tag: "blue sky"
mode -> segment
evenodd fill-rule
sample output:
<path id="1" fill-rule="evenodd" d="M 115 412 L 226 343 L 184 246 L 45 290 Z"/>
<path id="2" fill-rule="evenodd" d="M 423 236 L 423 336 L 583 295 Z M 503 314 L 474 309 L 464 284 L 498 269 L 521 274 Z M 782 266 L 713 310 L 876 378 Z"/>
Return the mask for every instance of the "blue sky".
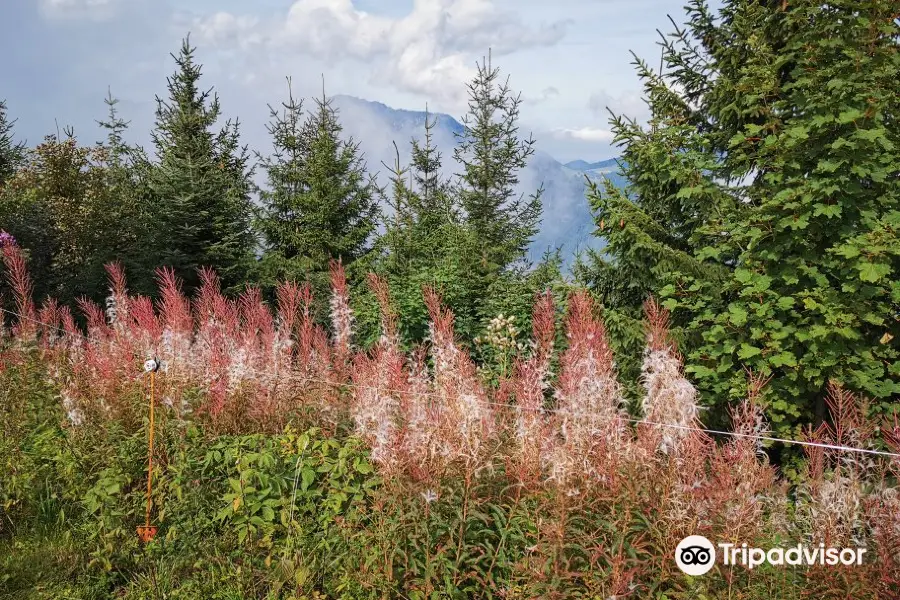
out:
<path id="1" fill-rule="evenodd" d="M 100 137 L 93 120 L 104 116 L 103 98 L 108 86 L 119 99 L 122 116 L 133 122 L 132 138 L 144 144 L 153 121 L 154 95 L 165 93 L 165 78 L 174 68 L 168 53 L 177 49 L 181 38 L 189 31 L 205 69 L 205 82 L 218 90 L 226 116 L 241 116 L 245 140 L 253 146 L 265 145 L 266 103 L 277 103 L 286 93 L 285 76 L 291 75 L 296 94 L 318 94 L 324 72 L 327 94 L 350 94 L 401 108 L 420 109 L 426 106 L 459 117 L 464 111 L 465 85 L 478 59 L 493 47 L 494 62 L 526 100 L 521 113 L 524 127 L 533 131 L 540 148 L 561 160 L 597 160 L 614 156 L 605 106 L 640 119 L 646 115 L 629 49 L 656 65 L 659 55 L 657 30 L 671 31 L 667 13 L 682 22 L 682 0 L 225 0 L 162 1 L 156 0 L 1 0 L 0 5 L 0 49 L 4 58 L 1 98 L 5 98 L 19 134 L 31 143 L 69 123 L 85 142 Z"/>

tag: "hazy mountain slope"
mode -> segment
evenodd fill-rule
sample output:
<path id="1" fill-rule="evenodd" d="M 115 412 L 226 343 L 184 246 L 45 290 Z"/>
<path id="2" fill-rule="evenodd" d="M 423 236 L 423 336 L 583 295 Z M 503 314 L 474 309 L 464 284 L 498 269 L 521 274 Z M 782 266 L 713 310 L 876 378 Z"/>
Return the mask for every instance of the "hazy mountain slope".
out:
<path id="1" fill-rule="evenodd" d="M 540 231 L 535 238 L 530 251 L 531 259 L 538 259 L 547 249 L 561 247 L 568 265 L 578 250 L 587 247 L 602 247 L 602 241 L 593 236 L 594 225 L 585 195 L 585 175 L 596 180 L 602 177 L 610 177 L 620 187 L 625 181 L 618 173 L 618 166 L 614 159 L 593 163 L 574 161 L 564 165 L 539 149 L 531 158 L 529 164 L 520 177 L 519 193 L 532 194 L 543 181 L 545 191 L 543 197 L 543 216 Z M 387 169 L 381 163 L 394 166 L 395 152 L 392 142 L 396 142 L 400 155 L 401 164 L 408 163 L 411 138 L 421 139 L 424 130 L 425 112 L 395 109 L 381 103 L 340 95 L 333 99 L 346 133 L 358 141 L 371 171 L 379 173 L 379 178 L 384 181 Z M 456 141 L 455 134 L 463 132 L 463 125 L 449 115 L 437 113 L 429 117 L 438 121 L 434 131 L 436 145 L 444 155 L 444 166 L 448 173 L 456 173 L 456 164 L 451 157 Z"/>

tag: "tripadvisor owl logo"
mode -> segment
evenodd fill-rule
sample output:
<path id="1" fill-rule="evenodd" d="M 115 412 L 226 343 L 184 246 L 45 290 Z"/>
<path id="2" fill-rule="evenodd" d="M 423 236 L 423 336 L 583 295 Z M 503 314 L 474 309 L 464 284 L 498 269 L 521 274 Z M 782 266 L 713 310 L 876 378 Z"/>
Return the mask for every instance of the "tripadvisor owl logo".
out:
<path id="1" fill-rule="evenodd" d="M 675 553 L 675 560 L 677 565 L 684 573 L 694 576 L 702 575 L 711 570 L 715 563 L 715 547 L 707 538 L 697 535 L 692 535 L 683 539 L 676 548 Z"/>

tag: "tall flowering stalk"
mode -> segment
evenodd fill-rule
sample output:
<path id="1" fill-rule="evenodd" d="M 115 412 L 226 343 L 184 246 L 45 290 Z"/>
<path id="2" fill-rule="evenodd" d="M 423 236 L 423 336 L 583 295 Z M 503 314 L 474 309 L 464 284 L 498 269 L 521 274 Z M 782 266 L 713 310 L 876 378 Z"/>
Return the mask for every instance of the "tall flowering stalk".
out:
<path id="1" fill-rule="evenodd" d="M 560 376 L 556 391 L 557 409 L 556 418 L 559 442 L 550 459 L 551 479 L 575 494 L 578 490 L 576 481 L 585 479 L 604 480 L 609 475 L 607 467 L 612 464 L 604 459 L 615 457 L 619 453 L 624 442 L 625 425 L 621 389 L 616 377 L 612 351 L 609 345 L 604 324 L 596 315 L 596 309 L 588 291 L 577 291 L 570 296 L 566 325 L 567 348 L 560 360 Z"/>
<path id="2" fill-rule="evenodd" d="M 345 269 L 340 261 L 331 261 L 330 272 L 332 291 L 330 302 L 330 313 L 334 338 L 334 359 L 335 379 L 342 382 L 349 373 L 349 368 L 352 356 L 353 323 L 354 319 L 350 304 L 347 279 Z"/>
<path id="3" fill-rule="evenodd" d="M 858 538 L 864 529 L 865 515 L 864 497 L 867 493 L 866 486 L 881 465 L 873 457 L 851 453 L 843 453 L 823 447 L 808 446 L 806 450 L 810 466 L 809 484 L 802 495 L 801 510 L 810 526 L 811 539 L 824 542 L 829 545 L 850 544 L 865 545 L 865 540 Z M 865 415 L 868 409 L 856 396 L 834 382 L 830 382 L 827 402 L 832 419 L 807 435 L 809 441 L 829 445 L 868 448 L 875 430 Z"/>
<path id="4" fill-rule="evenodd" d="M 517 477 L 521 483 L 537 482 L 542 474 L 543 458 L 547 450 L 549 436 L 547 416 L 544 406 L 545 396 L 550 386 L 550 369 L 555 333 L 555 315 L 556 309 L 552 295 L 549 290 L 537 296 L 533 310 L 532 326 L 533 346 L 530 356 L 526 359 L 520 359 L 514 364 L 513 374 L 515 401 L 515 433 L 518 444 L 518 452 L 515 458 Z"/>
<path id="5" fill-rule="evenodd" d="M 691 435 L 691 429 L 697 427 L 699 414 L 696 389 L 682 373 L 682 361 L 675 342 L 670 333 L 668 312 L 651 297 L 644 303 L 647 342 L 641 372 L 645 395 L 642 401 L 642 409 L 645 420 L 655 423 L 641 428 L 646 440 L 651 440 L 656 449 L 665 454 L 678 452 L 679 444 Z"/>
<path id="6" fill-rule="evenodd" d="M 352 373 L 354 399 L 353 414 L 357 431 L 371 446 L 373 459 L 380 464 L 386 472 L 393 473 L 400 469 L 404 461 L 402 437 L 402 427 L 400 409 L 404 402 L 409 382 L 409 375 L 405 367 L 405 357 L 400 348 L 396 325 L 396 316 L 391 306 L 386 283 L 376 275 L 369 275 L 369 284 L 380 303 L 382 336 L 370 353 L 360 353 L 355 360 Z"/>
<path id="7" fill-rule="evenodd" d="M 440 422 L 444 455 L 451 460 L 460 462 L 468 473 L 474 472 L 481 464 L 486 441 L 490 439 L 495 429 L 495 415 L 489 403 L 486 390 L 479 380 L 476 367 L 470 356 L 457 345 L 455 338 L 453 312 L 442 306 L 440 297 L 434 289 L 426 288 L 424 292 L 426 306 L 430 316 L 429 335 L 434 372 L 434 389 L 441 409 Z"/>
<path id="8" fill-rule="evenodd" d="M 32 298 L 33 290 L 33 283 L 29 274 L 26 261 L 21 249 L 10 235 L 6 234 L 7 236 L 0 248 L 7 273 L 7 279 L 13 293 L 16 311 L 20 316 L 11 333 L 20 341 L 27 342 L 35 340 L 37 332 L 37 312 Z"/>
<path id="9" fill-rule="evenodd" d="M 194 324 L 190 302 L 182 293 L 180 281 L 172 269 L 164 268 L 157 271 L 157 278 L 160 290 L 160 299 L 158 304 L 159 316 L 163 332 L 155 354 L 165 363 L 167 379 L 177 386 L 184 386 L 190 377 L 191 371 L 192 347 Z"/>
<path id="10" fill-rule="evenodd" d="M 202 379 L 208 392 L 208 399 L 206 409 L 216 419 L 224 409 L 229 393 L 237 389 L 246 358 L 239 348 L 238 335 L 241 328 L 239 307 L 222 295 L 218 276 L 210 269 L 200 269 L 200 286 L 193 305 L 193 322 L 197 326 L 192 342 L 195 359 L 188 366 L 195 374 L 199 366 L 202 370 Z M 170 301 L 175 308 L 182 305 L 173 298 Z"/>
<path id="11" fill-rule="evenodd" d="M 708 477 L 701 473 L 693 473 L 694 481 L 682 480 L 683 489 L 689 494 L 692 510 L 707 522 L 717 522 L 732 543 L 742 543 L 742 540 L 753 539 L 760 533 L 759 526 L 763 519 L 765 511 L 771 510 L 778 498 L 787 498 L 776 486 L 776 471 L 770 464 L 759 437 L 769 433 L 759 398 L 767 380 L 749 373 L 749 396 L 731 409 L 732 429 L 738 435 L 728 439 L 726 443 L 716 446 L 711 444 L 707 446 L 710 452 Z M 696 484 L 697 480 L 705 482 L 701 485 Z"/>

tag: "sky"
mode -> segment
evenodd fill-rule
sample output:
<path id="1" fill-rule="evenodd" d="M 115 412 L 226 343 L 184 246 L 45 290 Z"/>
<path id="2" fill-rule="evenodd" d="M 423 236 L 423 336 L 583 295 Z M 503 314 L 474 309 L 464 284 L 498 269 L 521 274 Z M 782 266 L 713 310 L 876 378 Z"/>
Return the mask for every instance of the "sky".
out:
<path id="1" fill-rule="evenodd" d="M 84 143 L 101 138 L 94 121 L 106 115 L 103 101 L 108 89 L 119 99 L 120 116 L 132 122 L 131 140 L 147 145 L 154 118 L 155 95 L 165 95 L 166 77 L 175 69 L 171 56 L 187 33 L 204 68 L 203 81 L 218 92 L 225 117 L 240 117 L 244 141 L 255 148 L 265 148 L 268 105 L 280 102 L 287 93 L 286 77 L 290 76 L 295 96 L 321 95 L 323 86 L 327 95 L 345 94 L 382 102 L 392 107 L 445 112 L 459 118 L 465 113 L 466 89 L 478 62 L 491 50 L 492 64 L 509 76 L 510 88 L 522 94 L 521 124 L 525 132 L 532 131 L 539 148 L 562 161 L 578 159 L 593 161 L 615 156 L 607 109 L 639 119 L 647 118 L 630 51 L 656 65 L 659 59 L 658 30 L 672 32 L 667 14 L 683 23 L 682 0 L 213 0 L 0 0 L 0 50 L 4 59 L 0 89 L 19 136 L 31 144 L 69 124 Z"/>

